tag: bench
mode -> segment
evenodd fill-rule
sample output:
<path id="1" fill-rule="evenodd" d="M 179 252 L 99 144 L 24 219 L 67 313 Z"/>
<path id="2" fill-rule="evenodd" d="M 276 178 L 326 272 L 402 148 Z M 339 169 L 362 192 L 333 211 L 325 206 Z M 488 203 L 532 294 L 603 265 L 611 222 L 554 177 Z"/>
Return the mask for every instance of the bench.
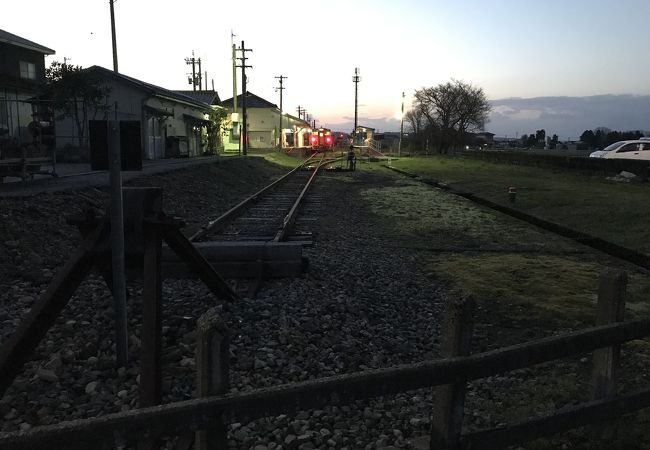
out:
<path id="1" fill-rule="evenodd" d="M 0 159 L 0 182 L 4 182 L 4 177 L 14 177 L 19 178 L 23 181 L 28 178 L 33 179 L 36 174 L 44 175 L 57 176 L 54 166 L 52 158 L 44 157 L 35 157 L 33 158 L 12 158 Z M 42 170 L 42 165 L 48 165 L 52 166 L 52 170 Z"/>

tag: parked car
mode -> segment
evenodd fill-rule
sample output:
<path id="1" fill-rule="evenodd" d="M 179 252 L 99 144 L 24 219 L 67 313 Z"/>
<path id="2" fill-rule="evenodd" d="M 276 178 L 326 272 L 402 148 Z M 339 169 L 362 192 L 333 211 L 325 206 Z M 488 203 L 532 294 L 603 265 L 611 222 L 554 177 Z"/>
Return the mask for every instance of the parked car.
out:
<path id="1" fill-rule="evenodd" d="M 628 140 L 615 142 L 602 150 L 592 152 L 589 156 L 596 158 L 604 158 L 609 159 L 613 158 L 618 159 L 629 159 L 650 160 L 650 139 L 639 139 L 637 140 Z"/>

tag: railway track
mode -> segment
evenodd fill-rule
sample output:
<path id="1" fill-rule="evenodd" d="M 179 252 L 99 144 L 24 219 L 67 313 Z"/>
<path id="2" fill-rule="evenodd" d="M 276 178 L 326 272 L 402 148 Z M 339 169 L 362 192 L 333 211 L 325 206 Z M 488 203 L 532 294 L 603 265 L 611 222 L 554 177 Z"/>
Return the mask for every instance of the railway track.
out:
<path id="1" fill-rule="evenodd" d="M 308 194 L 323 167 L 333 161 L 320 154 L 305 161 L 279 179 L 245 199 L 220 216 L 210 221 L 189 238 L 203 255 L 224 278 L 253 280 L 246 289 L 249 297 L 255 296 L 262 279 L 299 276 L 307 269 L 309 263 L 302 255 L 303 246 L 311 245 L 311 225 L 317 217 L 321 198 Z M 185 275 L 183 268 L 176 264 L 173 272 Z M 237 282 L 235 289 L 239 290 L 239 285 L 244 283 Z"/>
<path id="2" fill-rule="evenodd" d="M 311 158 L 279 179 L 250 196 L 217 218 L 209 222 L 189 239 L 194 242 L 216 241 L 225 242 L 259 241 L 266 242 L 282 242 L 294 240 L 304 240 L 312 235 L 309 231 L 300 226 L 296 227 L 298 215 L 302 206 L 307 198 L 307 194 L 323 165 L 328 161 L 321 157 L 319 159 Z"/>

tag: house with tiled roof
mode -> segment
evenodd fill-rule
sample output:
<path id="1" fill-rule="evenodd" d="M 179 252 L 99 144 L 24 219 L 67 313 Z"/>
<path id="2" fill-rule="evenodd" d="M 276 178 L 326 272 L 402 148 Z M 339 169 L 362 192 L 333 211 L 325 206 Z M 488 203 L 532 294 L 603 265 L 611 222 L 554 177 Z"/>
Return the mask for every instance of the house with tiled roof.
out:
<path id="1" fill-rule="evenodd" d="M 215 106 L 221 106 L 221 101 L 217 92 L 213 90 L 174 90 L 173 92 L 189 97 L 193 98 L 204 103 Z"/>
<path id="2" fill-rule="evenodd" d="M 0 144 L 5 147 L 11 142 L 16 144 L 32 142 L 33 137 L 28 127 L 34 120 L 34 110 L 32 105 L 26 101 L 36 95 L 40 94 L 45 83 L 45 56 L 55 54 L 54 50 L 29 40 L 0 29 Z"/>
<path id="3" fill-rule="evenodd" d="M 246 97 L 248 137 L 248 147 L 252 149 L 273 148 L 279 146 L 280 136 L 280 110 L 277 105 L 262 98 L 248 91 Z M 241 94 L 236 97 L 237 107 L 237 113 L 234 113 L 234 102 L 232 97 L 221 102 L 221 106 L 227 109 L 229 119 L 225 126 L 224 146 L 226 151 L 236 151 L 240 149 L 241 128 L 243 121 L 242 113 L 243 109 L 243 98 Z M 285 113 L 282 117 L 283 147 L 307 146 L 307 134 L 311 131 L 308 122 Z"/>
<path id="4" fill-rule="evenodd" d="M 99 111 L 91 111 L 88 116 L 88 132 L 87 146 L 79 142 L 79 136 L 75 136 L 75 127 L 70 118 L 59 116 L 57 120 L 57 148 L 73 148 L 80 160 L 89 160 L 94 168 L 105 168 L 107 164 L 107 121 L 117 119 L 120 123 L 122 158 L 128 167 L 140 167 L 143 160 L 149 160 L 176 157 L 189 157 L 198 156 L 206 152 L 205 128 L 208 123 L 207 115 L 211 109 L 210 104 L 196 98 L 157 86 L 99 66 L 93 66 L 83 70 L 100 79 L 102 85 L 108 88 L 108 96 L 105 103 L 109 106 Z"/>

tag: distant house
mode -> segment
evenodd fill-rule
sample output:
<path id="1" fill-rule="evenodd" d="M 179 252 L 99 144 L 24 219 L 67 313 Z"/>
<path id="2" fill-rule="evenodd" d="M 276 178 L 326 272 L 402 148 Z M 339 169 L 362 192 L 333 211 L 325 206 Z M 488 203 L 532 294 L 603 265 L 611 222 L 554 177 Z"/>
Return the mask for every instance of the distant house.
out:
<path id="1" fill-rule="evenodd" d="M 0 29 L 0 140 L 5 142 L 12 141 L 18 144 L 32 141 L 33 137 L 28 128 L 34 119 L 35 110 L 27 100 L 36 95 L 40 94 L 45 82 L 45 55 L 53 55 L 56 51 Z"/>
<path id="2" fill-rule="evenodd" d="M 364 147 L 367 146 L 371 146 L 374 140 L 375 129 L 374 128 L 358 125 L 353 132 L 353 142 L 355 146 L 360 146 Z"/>
<path id="3" fill-rule="evenodd" d="M 116 117 L 120 123 L 122 155 L 136 167 L 143 160 L 149 160 L 176 157 L 189 157 L 201 155 L 203 148 L 202 131 L 208 122 L 207 115 L 211 107 L 209 103 L 97 66 L 93 66 L 84 70 L 97 76 L 110 91 L 106 102 L 107 107 L 101 111 L 90 111 L 88 115 L 89 151 L 81 147 L 81 160 L 89 159 L 94 166 L 103 167 L 106 161 L 106 137 L 107 121 Z M 57 121 L 57 148 L 76 146 L 78 142 L 75 123 L 69 118 L 58 116 Z"/>
<path id="4" fill-rule="evenodd" d="M 280 136 L 280 109 L 274 104 L 248 91 L 246 98 L 248 141 L 248 148 L 270 148 L 275 147 L 279 144 Z M 237 102 L 237 113 L 233 115 L 233 98 L 222 101 L 220 105 L 227 109 L 229 119 L 224 131 L 224 144 L 226 151 L 237 151 L 240 147 L 241 126 L 243 122 L 242 111 L 243 103 L 241 94 L 235 98 Z M 307 146 L 307 136 L 312 131 L 308 122 L 285 113 L 282 117 L 283 146 L 288 147 Z"/>
<path id="5" fill-rule="evenodd" d="M 174 93 L 186 96 L 198 101 L 205 103 L 209 105 L 221 107 L 221 101 L 217 92 L 213 90 L 173 90 Z"/>

